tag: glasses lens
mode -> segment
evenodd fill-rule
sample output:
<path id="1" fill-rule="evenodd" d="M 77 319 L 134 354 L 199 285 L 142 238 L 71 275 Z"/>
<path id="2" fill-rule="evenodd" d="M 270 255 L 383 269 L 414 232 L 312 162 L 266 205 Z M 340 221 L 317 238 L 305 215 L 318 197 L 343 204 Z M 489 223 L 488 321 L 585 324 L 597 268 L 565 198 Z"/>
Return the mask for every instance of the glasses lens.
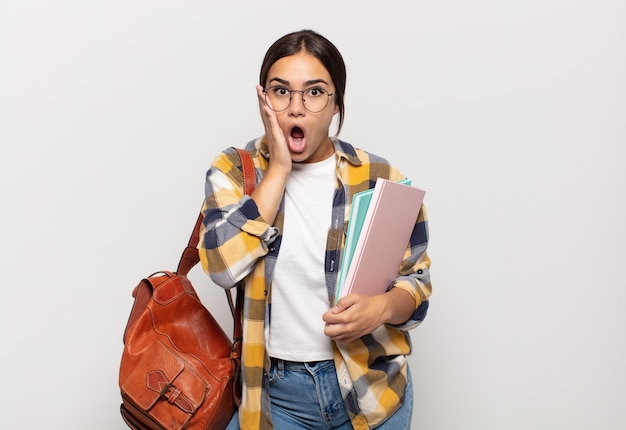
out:
<path id="1" fill-rule="evenodd" d="M 329 97 L 328 93 L 318 88 L 311 88 L 313 89 L 306 90 L 303 95 L 303 99 L 305 107 L 308 111 L 314 113 L 321 112 L 326 107 L 328 103 Z"/>
<path id="2" fill-rule="evenodd" d="M 287 89 L 280 87 L 271 87 L 266 90 L 265 95 L 265 99 L 267 104 L 274 110 L 279 112 L 285 110 L 289 106 L 291 98 L 291 94 Z"/>

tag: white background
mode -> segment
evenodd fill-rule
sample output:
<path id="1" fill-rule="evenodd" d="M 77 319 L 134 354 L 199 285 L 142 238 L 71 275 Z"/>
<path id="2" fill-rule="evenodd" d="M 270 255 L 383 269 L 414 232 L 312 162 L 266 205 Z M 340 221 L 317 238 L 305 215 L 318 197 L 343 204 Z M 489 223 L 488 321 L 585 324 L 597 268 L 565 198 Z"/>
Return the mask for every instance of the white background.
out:
<path id="1" fill-rule="evenodd" d="M 0 234 L 2 358 L 2 429 L 125 429 L 119 414 L 118 370 L 123 332 L 132 303 L 131 292 L 140 278 L 160 269 L 174 269 L 202 202 L 205 170 L 221 148 L 241 145 L 262 133 L 254 90 L 263 53 L 275 39 L 292 30 L 313 27 L 341 49 L 348 67 L 344 139 L 388 158 L 425 190 L 430 219 L 433 292 L 429 317 L 412 335 L 415 349 L 411 359 L 416 390 L 413 428 L 430 430 L 543 429 L 626 429 L 625 219 L 626 103 L 626 3 L 620 0 L 430 1 L 339 2 L 181 1 L 1 1 L 0 6 L 0 81 L 1 205 Z M 197 267 L 192 276 L 207 305 L 228 321 L 224 295 Z"/>

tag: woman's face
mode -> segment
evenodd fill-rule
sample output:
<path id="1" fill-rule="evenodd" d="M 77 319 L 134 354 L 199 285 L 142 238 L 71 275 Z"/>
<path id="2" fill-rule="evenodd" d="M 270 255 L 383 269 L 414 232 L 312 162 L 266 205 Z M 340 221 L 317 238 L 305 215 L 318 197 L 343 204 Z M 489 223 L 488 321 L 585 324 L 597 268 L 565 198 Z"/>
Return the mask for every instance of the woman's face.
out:
<path id="1" fill-rule="evenodd" d="M 311 163 L 325 160 L 334 153 L 334 147 L 329 137 L 329 130 L 333 117 L 338 111 L 334 96 L 330 96 L 327 106 L 321 112 L 311 113 L 305 109 L 301 93 L 294 91 L 289 107 L 283 111 L 276 113 L 278 123 L 284 135 L 294 162 Z M 281 58 L 270 67 L 265 88 L 279 86 L 291 90 L 306 90 L 312 88 L 318 88 L 328 93 L 335 93 L 335 87 L 327 70 L 317 58 L 303 51 L 297 54 Z"/>

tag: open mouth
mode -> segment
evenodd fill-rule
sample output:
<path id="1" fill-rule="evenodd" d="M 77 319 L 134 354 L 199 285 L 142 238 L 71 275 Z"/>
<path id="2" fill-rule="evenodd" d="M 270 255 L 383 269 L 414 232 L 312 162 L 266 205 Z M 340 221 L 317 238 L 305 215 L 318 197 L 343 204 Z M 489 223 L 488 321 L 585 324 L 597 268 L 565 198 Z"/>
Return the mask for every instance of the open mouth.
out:
<path id="1" fill-rule="evenodd" d="M 296 126 L 291 129 L 290 135 L 288 140 L 289 144 L 290 150 L 294 152 L 301 152 L 304 148 L 306 140 L 304 131 L 300 127 Z"/>
<path id="2" fill-rule="evenodd" d="M 295 139 L 300 139 L 304 138 L 304 134 L 303 130 L 299 127 L 295 126 L 297 127 L 292 128 L 291 133 L 291 137 Z"/>

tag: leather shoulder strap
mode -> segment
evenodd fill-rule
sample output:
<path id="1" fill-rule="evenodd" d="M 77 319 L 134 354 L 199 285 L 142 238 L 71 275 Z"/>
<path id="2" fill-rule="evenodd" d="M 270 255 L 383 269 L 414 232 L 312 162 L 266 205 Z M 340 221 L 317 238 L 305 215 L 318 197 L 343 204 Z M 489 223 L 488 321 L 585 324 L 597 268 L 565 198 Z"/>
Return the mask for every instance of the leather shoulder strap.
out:
<path id="1" fill-rule="evenodd" d="M 234 307 L 231 290 L 225 290 L 226 294 L 233 318 L 233 343 L 231 353 L 231 358 L 236 363 L 235 368 L 235 379 L 233 385 L 233 398 L 237 407 L 241 404 L 242 392 L 241 367 L 241 358 L 243 335 L 243 307 L 245 292 L 244 282 L 242 281 L 237 284 L 236 304 Z M 244 149 L 236 148 L 239 153 L 242 163 L 242 169 L 244 185 L 244 192 L 248 195 L 252 194 L 256 184 L 256 178 L 254 166 L 251 154 Z"/>
<path id="2" fill-rule="evenodd" d="M 242 170 L 244 182 L 244 193 L 248 195 L 252 194 L 254 190 L 256 183 L 256 177 L 252 157 L 248 151 L 240 148 L 236 148 L 240 156 L 242 164 Z"/>

